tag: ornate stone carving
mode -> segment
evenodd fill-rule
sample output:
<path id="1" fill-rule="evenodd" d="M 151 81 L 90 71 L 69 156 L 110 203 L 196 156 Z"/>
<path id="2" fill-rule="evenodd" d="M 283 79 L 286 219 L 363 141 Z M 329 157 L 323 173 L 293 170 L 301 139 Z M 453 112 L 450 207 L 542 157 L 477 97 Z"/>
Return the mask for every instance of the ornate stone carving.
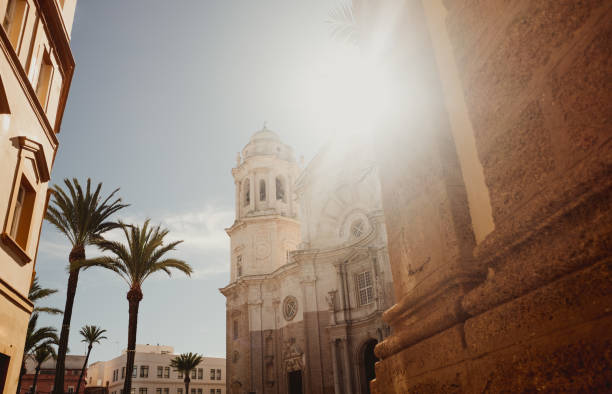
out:
<path id="1" fill-rule="evenodd" d="M 303 369 L 304 365 L 303 358 L 303 352 L 301 348 L 296 344 L 296 339 L 292 337 L 285 341 L 284 345 L 283 356 L 285 368 L 287 372 L 295 371 Z"/>
<path id="2" fill-rule="evenodd" d="M 284 299 L 283 304 L 283 315 L 285 319 L 285 320 L 290 321 L 296 316 L 298 308 L 298 303 L 296 298 L 292 296 L 288 296 Z"/>

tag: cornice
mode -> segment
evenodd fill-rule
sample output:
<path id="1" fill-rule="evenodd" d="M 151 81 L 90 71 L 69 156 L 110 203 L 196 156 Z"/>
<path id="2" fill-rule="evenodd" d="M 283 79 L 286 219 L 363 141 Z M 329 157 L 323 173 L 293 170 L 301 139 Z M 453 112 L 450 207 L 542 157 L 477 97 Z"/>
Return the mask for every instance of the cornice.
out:
<path id="1" fill-rule="evenodd" d="M 225 229 L 226 233 L 231 236 L 232 233 L 241 228 L 246 226 L 250 223 L 264 221 L 278 220 L 288 222 L 295 224 L 300 225 L 300 221 L 296 219 L 291 217 L 278 214 L 265 214 L 267 215 L 253 216 L 245 216 L 238 220 L 235 220 L 231 227 Z"/>
<path id="2" fill-rule="evenodd" d="M 50 172 L 43 148 L 41 144 L 28 138 L 24 136 L 19 136 L 18 141 L 21 148 L 29 151 L 33 153 L 35 157 L 36 165 L 42 182 L 48 182 L 50 179 Z"/>

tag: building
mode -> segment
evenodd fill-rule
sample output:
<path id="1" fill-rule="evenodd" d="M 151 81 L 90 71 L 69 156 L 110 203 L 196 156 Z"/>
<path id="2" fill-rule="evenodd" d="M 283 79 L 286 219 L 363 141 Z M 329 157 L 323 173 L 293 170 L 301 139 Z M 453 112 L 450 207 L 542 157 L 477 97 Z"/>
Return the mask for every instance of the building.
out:
<path id="1" fill-rule="evenodd" d="M 362 0 L 353 2 L 364 53 L 378 62 L 394 85 L 395 98 L 377 126 L 375 148 L 379 167 L 390 260 L 397 303 L 382 315 L 393 331 L 375 350 L 380 359 L 372 389 L 377 393 L 611 392 L 612 383 L 612 288 L 611 273 L 612 187 L 612 87 L 610 78 L 612 3 L 604 1 L 520 1 Z"/>
<path id="2" fill-rule="evenodd" d="M 170 367 L 170 360 L 176 356 L 171 346 L 136 345 L 134 369 L 132 375 L 132 394 L 184 394 L 184 376 Z M 225 370 L 225 359 L 221 358 L 205 357 L 197 369 L 192 371 L 189 394 L 225 394 L 226 377 Z M 101 362 L 95 362 L 88 367 L 88 387 L 106 387 L 109 394 L 122 394 L 125 376 L 126 352 L 112 360 Z"/>
<path id="3" fill-rule="evenodd" d="M 291 148 L 282 142 L 277 134 L 265 128 L 254 134 L 237 159 L 237 166 L 232 171 L 236 187 L 236 221 L 226 230 L 231 240 L 230 283 L 220 291 L 227 297 L 227 347 L 228 393 L 369 393 L 368 382 L 374 375 L 374 346 L 389 334 L 389 328 L 381 321 L 382 312 L 393 304 L 393 296 L 377 170 L 367 152 L 359 152 L 360 160 L 351 160 L 357 153 L 353 150 L 332 145 L 321 151 L 302 172 L 297 164 Z"/>
<path id="4" fill-rule="evenodd" d="M 0 313 L 0 391 L 16 392 L 28 320 L 34 307 L 27 297 L 34 274 L 39 237 L 48 197 L 48 183 L 58 145 L 58 135 L 73 73 L 74 63 L 69 44 L 69 39 L 77 0 L 0 0 L 0 91 Z"/>
<path id="5" fill-rule="evenodd" d="M 42 363 L 37 380 L 35 393 L 32 393 L 32 387 L 36 370 L 36 362 L 29 358 L 26 361 L 26 373 L 22 379 L 21 394 L 47 394 L 51 393 L 54 385 L 56 363 L 54 359 L 50 359 Z M 85 356 L 71 355 L 66 355 L 65 382 L 65 393 L 76 393 L 78 381 L 85 360 Z M 83 394 L 86 386 L 87 370 L 86 370 L 79 390 L 79 394 Z"/>

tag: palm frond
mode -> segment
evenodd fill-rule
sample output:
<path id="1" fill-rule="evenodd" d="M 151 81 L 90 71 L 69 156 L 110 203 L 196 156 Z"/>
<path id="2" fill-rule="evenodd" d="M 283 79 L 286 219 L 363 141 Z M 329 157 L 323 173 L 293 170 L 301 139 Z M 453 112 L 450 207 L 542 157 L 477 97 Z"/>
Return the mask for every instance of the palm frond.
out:
<path id="1" fill-rule="evenodd" d="M 194 353 L 188 352 L 190 353 L 183 353 L 177 356 L 170 360 L 170 366 L 176 370 L 184 373 L 188 375 L 190 371 L 194 369 L 201 363 L 203 358 L 201 354 Z"/>
<path id="2" fill-rule="evenodd" d="M 86 325 L 81 328 L 80 333 L 83 338 L 81 342 L 89 343 L 87 344 L 92 345 L 95 343 L 99 343 L 103 339 L 107 339 L 107 337 L 103 335 L 106 331 L 106 330 L 94 325 Z"/>
<path id="3" fill-rule="evenodd" d="M 46 327 L 36 328 L 39 315 L 37 313 L 33 313 L 30 319 L 27 330 L 26 335 L 26 339 L 24 349 L 24 353 L 28 354 L 33 352 L 36 347 L 48 344 L 54 344 L 58 342 L 57 332 L 55 328 L 51 327 Z"/>
<path id="4" fill-rule="evenodd" d="M 45 298 L 53 294 L 57 293 L 58 290 L 56 289 L 43 288 L 39 283 L 38 276 L 35 277 L 33 281 L 29 292 L 28 297 L 31 302 L 35 304 L 33 312 L 37 312 L 53 314 L 60 314 L 64 312 L 61 309 L 49 307 L 36 306 L 36 304 Z"/>
<path id="5" fill-rule="evenodd" d="M 354 44 L 358 42 L 357 33 L 357 26 L 354 14 L 354 7 L 351 0 L 345 0 L 343 1 L 339 1 L 337 7 L 331 10 L 329 15 L 330 19 L 327 21 L 331 26 L 332 31 L 331 32 L 332 37 L 347 41 Z"/>
<path id="6" fill-rule="evenodd" d="M 84 191 L 76 178 L 71 179 L 65 179 L 63 188 L 58 185 L 52 187 L 53 198 L 47 210 L 45 218 L 67 237 L 73 246 L 84 246 L 90 244 L 100 237 L 103 233 L 119 226 L 119 224 L 108 220 L 112 215 L 121 209 L 129 205 L 122 204 L 120 197 L 113 200 L 115 193 L 120 189 L 115 189 L 110 195 L 103 199 L 100 197 L 102 183 L 98 183 L 97 187 L 92 191 L 90 178 L 88 179 Z"/>
<path id="7" fill-rule="evenodd" d="M 77 262 L 80 267 L 88 268 L 94 266 L 99 266 L 114 271 L 126 280 L 131 288 L 140 288 L 144 280 L 153 273 L 162 271 L 171 276 L 171 270 L 178 270 L 190 276 L 193 271 L 190 265 L 179 259 L 162 259 L 166 254 L 176 248 L 182 241 L 175 241 L 164 246 L 164 239 L 168 234 L 168 230 L 157 226 L 151 226 L 148 218 L 141 226 L 135 225 L 130 225 L 120 222 L 121 228 L 125 238 L 125 243 L 100 239 L 94 243 L 103 251 L 111 253 L 114 257 L 103 257 L 94 259 L 90 262 Z"/>

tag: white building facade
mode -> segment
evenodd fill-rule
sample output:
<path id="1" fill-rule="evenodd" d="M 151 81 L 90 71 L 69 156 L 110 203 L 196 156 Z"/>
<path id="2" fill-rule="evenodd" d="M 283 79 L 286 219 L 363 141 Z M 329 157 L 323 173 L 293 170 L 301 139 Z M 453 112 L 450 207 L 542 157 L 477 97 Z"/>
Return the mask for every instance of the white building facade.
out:
<path id="1" fill-rule="evenodd" d="M 228 393 L 369 393 L 368 381 L 374 377 L 374 345 L 389 334 L 389 328 L 382 322 L 381 315 L 394 301 L 377 171 L 366 152 L 356 152 L 348 148 L 327 146 L 303 171 L 297 164 L 290 147 L 282 143 L 277 134 L 265 128 L 254 135 L 242 151 L 232 172 L 236 187 L 236 221 L 227 231 L 231 241 L 230 283 L 220 291 L 227 297 L 227 349 Z"/>
<path id="2" fill-rule="evenodd" d="M 136 345 L 134 369 L 132 373 L 132 394 L 226 394 L 226 381 L 225 358 L 204 357 L 202 362 L 191 374 L 190 393 L 184 393 L 184 375 L 170 367 L 170 360 L 177 356 L 171 346 Z M 108 361 L 94 363 L 89 366 L 87 382 L 88 386 L 107 386 L 109 394 L 123 394 L 123 387 L 126 374 L 126 352 L 124 351 L 120 356 Z"/>

